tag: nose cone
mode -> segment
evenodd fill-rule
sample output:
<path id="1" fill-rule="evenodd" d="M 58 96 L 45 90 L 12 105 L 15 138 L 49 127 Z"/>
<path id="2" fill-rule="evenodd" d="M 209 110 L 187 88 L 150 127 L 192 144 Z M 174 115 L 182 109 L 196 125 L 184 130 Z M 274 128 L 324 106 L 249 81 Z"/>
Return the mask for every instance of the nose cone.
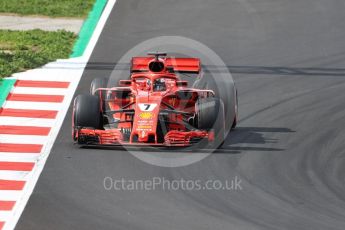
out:
<path id="1" fill-rule="evenodd" d="M 135 111 L 135 114 L 133 122 L 133 126 L 132 137 L 137 136 L 138 143 L 139 142 L 148 142 L 151 135 L 152 136 L 156 136 L 157 123 L 158 119 L 160 104 L 160 100 L 152 100 L 148 101 L 146 96 L 141 98 L 137 98 L 137 103 Z"/>

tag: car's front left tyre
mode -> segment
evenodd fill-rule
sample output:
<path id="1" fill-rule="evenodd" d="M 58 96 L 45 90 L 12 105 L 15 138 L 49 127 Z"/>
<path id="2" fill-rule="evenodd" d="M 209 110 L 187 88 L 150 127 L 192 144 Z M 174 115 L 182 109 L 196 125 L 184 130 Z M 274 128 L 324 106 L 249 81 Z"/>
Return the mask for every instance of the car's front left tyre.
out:
<path id="1" fill-rule="evenodd" d="M 98 97 L 97 96 L 89 95 L 79 95 L 75 98 L 73 107 L 72 134 L 74 140 L 77 141 L 77 135 L 78 129 L 84 128 L 101 129 L 103 128 L 102 125 L 101 113 L 100 108 L 100 101 Z"/>

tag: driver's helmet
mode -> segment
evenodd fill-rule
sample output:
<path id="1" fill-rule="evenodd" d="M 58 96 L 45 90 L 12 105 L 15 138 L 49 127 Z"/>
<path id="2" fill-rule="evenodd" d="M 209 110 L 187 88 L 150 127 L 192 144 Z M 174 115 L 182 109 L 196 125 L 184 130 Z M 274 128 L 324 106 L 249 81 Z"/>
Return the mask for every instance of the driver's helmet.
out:
<path id="1" fill-rule="evenodd" d="M 166 87 L 165 80 L 161 78 L 157 79 L 154 81 L 153 90 L 154 91 L 165 91 L 166 89 Z"/>

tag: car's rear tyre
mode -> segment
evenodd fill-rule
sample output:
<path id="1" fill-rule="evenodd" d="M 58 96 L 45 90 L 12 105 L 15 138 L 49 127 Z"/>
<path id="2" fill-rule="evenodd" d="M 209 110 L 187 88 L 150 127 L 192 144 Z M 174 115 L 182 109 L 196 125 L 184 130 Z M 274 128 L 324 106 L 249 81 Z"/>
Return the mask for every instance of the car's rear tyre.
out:
<path id="1" fill-rule="evenodd" d="M 210 142 L 208 147 L 210 147 L 213 149 L 219 148 L 223 144 L 225 137 L 225 130 L 224 109 L 224 105 L 220 98 L 204 98 L 198 100 L 196 104 L 197 118 L 197 128 L 201 130 L 214 130 L 214 141 Z M 205 145 L 201 142 L 202 147 Z"/>
<path id="2" fill-rule="evenodd" d="M 232 124 L 231 129 L 235 129 L 237 125 L 238 119 L 238 92 L 236 88 L 235 90 L 235 98 L 236 96 L 235 101 L 235 116 Z"/>
<path id="3" fill-rule="evenodd" d="M 77 130 L 83 128 L 84 128 L 102 129 L 102 123 L 100 107 L 100 101 L 98 97 L 97 96 L 89 95 L 79 95 L 74 99 L 73 114 L 72 135 L 74 140 L 76 141 L 77 139 Z"/>
<path id="4" fill-rule="evenodd" d="M 96 96 L 100 95 L 96 92 L 97 89 L 102 88 L 107 88 L 108 80 L 108 78 L 98 78 L 94 79 L 91 83 L 90 88 L 90 94 L 92 95 L 96 95 Z"/>
<path id="5" fill-rule="evenodd" d="M 231 129 L 235 129 L 237 125 L 237 116 L 235 116 L 234 121 L 233 121 Z"/>
<path id="6" fill-rule="evenodd" d="M 90 94 L 96 96 L 101 99 L 100 102 L 101 107 L 101 111 L 105 112 L 106 111 L 109 109 L 108 104 L 106 101 L 107 99 L 107 92 L 105 91 L 100 92 L 96 90 L 100 88 L 108 88 L 108 83 L 109 79 L 105 77 L 101 77 L 103 78 L 96 78 L 91 82 L 90 89 Z M 103 120 L 104 123 L 108 123 L 108 121 L 105 117 Z"/>

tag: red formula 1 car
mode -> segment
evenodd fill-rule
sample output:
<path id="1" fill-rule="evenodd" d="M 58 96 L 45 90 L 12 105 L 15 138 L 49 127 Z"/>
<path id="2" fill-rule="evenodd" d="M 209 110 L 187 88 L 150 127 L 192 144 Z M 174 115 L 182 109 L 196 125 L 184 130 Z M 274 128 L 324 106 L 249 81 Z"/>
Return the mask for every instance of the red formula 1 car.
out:
<path id="1" fill-rule="evenodd" d="M 119 86 L 113 87 L 107 87 L 107 79 L 99 78 L 93 80 L 89 95 L 78 95 L 74 101 L 72 124 L 72 135 L 75 142 L 81 145 L 114 145 L 165 146 L 170 147 L 177 146 L 184 147 L 203 142 L 218 147 L 224 140 L 226 133 L 226 116 L 222 99 L 216 96 L 214 90 L 206 89 L 188 88 L 188 81 L 182 81 L 176 73 L 185 72 L 199 74 L 201 67 L 200 60 L 196 58 L 169 58 L 163 53 L 152 53 L 145 57 L 133 57 L 131 64 L 131 75 L 129 80 L 119 80 Z M 232 127 L 236 122 L 236 115 L 229 117 Z M 233 106 L 237 106 L 237 102 Z"/>

